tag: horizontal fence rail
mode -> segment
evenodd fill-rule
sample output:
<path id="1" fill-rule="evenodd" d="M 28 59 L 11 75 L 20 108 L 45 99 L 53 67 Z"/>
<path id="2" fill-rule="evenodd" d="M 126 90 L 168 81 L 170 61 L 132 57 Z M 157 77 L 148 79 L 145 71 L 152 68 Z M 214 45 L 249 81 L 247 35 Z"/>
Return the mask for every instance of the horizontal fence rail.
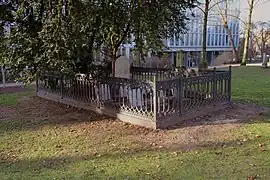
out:
<path id="1" fill-rule="evenodd" d="M 105 79 L 100 79 L 96 80 L 85 78 L 69 78 L 64 76 L 54 75 L 44 75 L 39 79 L 38 86 L 39 90 L 44 90 L 48 92 L 54 93 L 58 95 L 62 98 L 68 98 L 80 101 L 91 104 L 98 107 L 103 107 L 115 109 L 117 111 L 126 112 L 138 116 L 146 117 L 153 120 L 154 112 L 154 94 L 153 90 L 154 84 L 153 82 L 139 81 L 135 81 L 131 79 L 115 78 L 109 77 Z"/>
<path id="2" fill-rule="evenodd" d="M 37 85 L 39 91 L 43 91 L 55 94 L 62 98 L 66 98 L 75 100 L 89 104 L 98 108 L 107 108 L 112 110 L 116 113 L 125 113 L 135 117 L 147 119 L 153 122 L 163 121 L 175 117 L 180 117 L 195 110 L 201 109 L 205 106 L 210 105 L 215 105 L 221 103 L 227 103 L 231 101 L 231 67 L 229 71 L 216 71 L 215 69 L 206 73 L 202 73 L 196 76 L 183 76 L 183 72 L 179 73 L 177 72 L 171 75 L 176 70 L 162 69 L 138 68 L 133 68 L 131 74 L 133 78 L 129 79 L 110 77 L 93 79 L 86 75 L 80 74 L 74 77 L 66 76 L 58 74 L 46 74 L 40 75 Z"/>

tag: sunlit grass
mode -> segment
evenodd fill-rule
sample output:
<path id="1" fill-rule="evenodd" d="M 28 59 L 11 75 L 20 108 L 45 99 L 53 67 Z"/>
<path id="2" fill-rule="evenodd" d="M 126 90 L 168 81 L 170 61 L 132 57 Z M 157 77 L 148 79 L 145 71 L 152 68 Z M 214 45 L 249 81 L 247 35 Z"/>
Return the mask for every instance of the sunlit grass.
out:
<path id="1" fill-rule="evenodd" d="M 128 136 L 123 136 L 119 135 L 112 137 L 105 136 L 101 133 L 95 133 L 90 129 L 86 133 L 79 127 L 75 125 L 56 125 L 44 124 L 44 120 L 37 117 L 33 119 L 22 117 L 15 119 L 0 120 L 0 175 L 1 179 L 104 179 L 109 179 L 110 177 L 118 179 L 127 179 L 127 177 L 134 179 L 193 179 L 247 179 L 251 176 L 255 176 L 259 179 L 270 179 L 270 114 L 266 113 L 264 118 L 243 126 L 226 134 L 227 140 L 218 145 L 211 145 L 189 151 L 164 149 L 156 150 L 150 149 L 136 142 L 130 140 Z M 233 101 L 241 101 L 250 102 L 270 107 L 270 70 L 250 67 L 233 68 Z M 0 94 L 0 104 L 3 106 L 12 106 L 18 104 L 18 98 L 22 97 L 21 93 L 16 94 Z"/>

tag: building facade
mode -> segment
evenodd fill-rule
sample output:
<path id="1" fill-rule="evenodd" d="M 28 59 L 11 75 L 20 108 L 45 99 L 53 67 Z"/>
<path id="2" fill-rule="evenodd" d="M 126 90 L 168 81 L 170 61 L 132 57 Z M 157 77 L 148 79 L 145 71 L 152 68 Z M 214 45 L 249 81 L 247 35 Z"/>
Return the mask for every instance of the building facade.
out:
<path id="1" fill-rule="evenodd" d="M 200 64 L 201 57 L 203 38 L 203 24 L 204 14 L 201 9 L 204 9 L 203 2 L 205 0 L 201 0 L 202 6 L 199 8 L 197 7 L 187 12 L 187 16 L 190 19 L 186 22 L 187 28 L 186 34 L 176 34 L 172 37 L 163 41 L 166 47 L 167 47 L 165 51 L 170 54 L 171 60 L 171 64 L 176 67 L 183 66 L 192 67 L 196 67 Z M 216 56 L 223 52 L 227 52 L 232 51 L 232 49 L 227 32 L 223 25 L 222 21 L 222 17 L 219 12 L 221 11 L 223 15 L 226 7 L 228 10 L 227 22 L 234 40 L 234 44 L 238 49 L 240 37 L 240 22 L 238 17 L 240 16 L 240 0 L 232 0 L 227 6 L 224 2 L 216 3 L 219 1 L 212 1 L 211 8 L 209 12 L 207 30 L 207 56 L 208 64 L 211 64 L 214 60 Z M 123 44 L 124 54 L 131 58 L 132 50 L 135 44 Z M 120 52 L 123 52 L 122 48 Z"/>
<path id="2" fill-rule="evenodd" d="M 203 40 L 203 24 L 204 14 L 202 10 L 204 7 L 196 8 L 190 11 L 189 11 L 187 15 L 190 19 L 187 23 L 187 32 L 184 34 L 174 36 L 166 40 L 167 51 L 171 53 L 172 63 L 175 66 L 180 66 L 184 65 L 188 67 L 197 67 L 201 59 L 202 46 Z M 213 62 L 216 56 L 222 52 L 232 51 L 232 49 L 227 32 L 223 25 L 222 21 L 222 17 L 219 12 L 224 13 L 226 6 L 225 2 L 218 4 L 214 1 L 213 2 L 214 4 L 210 5 L 211 9 L 208 17 L 207 34 L 207 58 L 209 65 Z M 228 24 L 236 47 L 240 46 L 239 45 L 240 33 L 240 23 L 238 19 L 240 12 L 240 0 L 234 0 L 229 3 L 227 7 L 228 11 Z"/>

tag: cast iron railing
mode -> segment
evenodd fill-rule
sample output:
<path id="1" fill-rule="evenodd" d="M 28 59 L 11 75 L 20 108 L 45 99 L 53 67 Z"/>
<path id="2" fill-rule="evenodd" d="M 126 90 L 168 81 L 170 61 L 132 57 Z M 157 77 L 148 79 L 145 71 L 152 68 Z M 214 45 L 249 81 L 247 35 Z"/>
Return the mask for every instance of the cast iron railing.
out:
<path id="1" fill-rule="evenodd" d="M 110 77 L 95 79 L 88 78 L 88 76 L 81 74 L 75 77 L 70 77 L 58 74 L 46 74 L 40 75 L 37 85 L 39 91 L 51 92 L 62 98 L 68 98 L 87 103 L 99 108 L 108 108 L 113 110 L 117 113 L 126 113 L 140 118 L 141 117 L 146 118 L 152 121 L 156 121 L 165 120 L 170 117 L 181 116 L 194 110 L 201 109 L 208 105 L 223 103 L 227 103 L 231 101 L 231 66 L 229 71 L 218 71 L 215 69 L 206 73 L 191 77 L 185 77 L 180 75 L 168 76 L 165 74 L 173 72 L 166 69 L 156 71 L 150 70 L 148 74 L 143 74 L 144 70 L 139 76 L 141 77 L 145 76 L 145 78 L 139 78 L 132 75 L 133 79 L 129 79 Z"/>

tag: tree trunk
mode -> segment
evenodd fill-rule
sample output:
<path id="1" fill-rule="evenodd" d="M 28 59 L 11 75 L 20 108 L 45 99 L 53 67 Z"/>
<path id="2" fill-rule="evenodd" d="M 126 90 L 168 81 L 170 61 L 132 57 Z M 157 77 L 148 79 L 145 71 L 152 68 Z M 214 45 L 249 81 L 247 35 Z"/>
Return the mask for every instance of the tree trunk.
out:
<path id="1" fill-rule="evenodd" d="M 245 66 L 246 65 L 247 57 L 248 59 L 249 45 L 250 36 L 251 28 L 252 20 L 252 16 L 254 8 L 254 1 L 256 0 L 250 0 L 249 14 L 248 18 L 248 22 L 246 26 L 245 39 L 244 49 L 242 61 L 241 65 Z"/>
<path id="2" fill-rule="evenodd" d="M 115 65 L 117 58 L 115 58 L 117 57 L 113 58 L 112 63 L 112 77 L 115 77 Z"/>
<path id="3" fill-rule="evenodd" d="M 233 55 L 235 59 L 236 62 L 239 62 L 240 58 L 239 59 L 239 54 L 234 42 L 233 37 L 230 30 L 228 26 L 225 27 L 229 38 L 229 40 L 233 50 Z"/>
<path id="4" fill-rule="evenodd" d="M 199 70 L 203 70 L 207 69 L 208 63 L 206 57 L 207 41 L 207 24 L 208 20 L 209 8 L 209 2 L 210 4 L 209 0 L 206 0 L 205 7 L 204 15 L 203 32 L 203 37 L 202 54 L 202 58 L 199 68 Z"/>

